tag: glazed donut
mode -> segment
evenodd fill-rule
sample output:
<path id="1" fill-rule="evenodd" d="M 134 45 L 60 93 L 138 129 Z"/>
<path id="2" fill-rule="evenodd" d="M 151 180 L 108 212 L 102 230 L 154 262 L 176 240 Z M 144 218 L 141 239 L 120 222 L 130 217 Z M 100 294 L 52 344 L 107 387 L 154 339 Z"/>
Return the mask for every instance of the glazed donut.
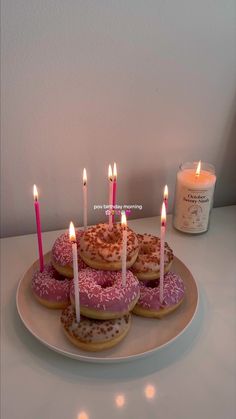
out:
<path id="1" fill-rule="evenodd" d="M 99 351 L 111 348 L 120 342 L 127 334 L 130 328 L 131 322 L 131 315 L 129 314 L 119 318 L 110 320 L 99 320 L 91 319 L 81 316 L 81 320 L 78 324 L 76 320 L 75 308 L 70 305 L 64 309 L 61 315 L 61 322 L 64 331 L 67 337 L 71 342 L 73 344 L 83 350 L 88 351 Z"/>
<path id="2" fill-rule="evenodd" d="M 70 289 L 71 281 L 59 275 L 58 273 L 51 264 L 47 264 L 44 268 L 43 272 L 37 271 L 33 274 L 32 281 L 32 288 L 33 294 L 39 303 L 49 308 L 56 309 L 61 309 L 65 307 L 69 304 L 70 298 Z"/>
<path id="3" fill-rule="evenodd" d="M 136 305 L 132 312 L 140 316 L 146 317 L 161 318 L 170 313 L 179 307 L 179 305 L 183 302 L 185 290 L 183 281 L 179 275 L 173 272 L 169 272 L 164 276 L 163 299 L 162 305 L 160 303 L 160 299 L 159 280 L 155 281 L 140 282 L 140 297 Z"/>
<path id="4" fill-rule="evenodd" d="M 58 237 L 55 242 L 52 248 L 52 263 L 55 269 L 62 275 L 68 278 L 73 278 L 73 264 L 72 247 L 68 232 L 65 232 Z M 79 254 L 80 240 L 84 232 L 76 230 L 76 238 L 78 253 L 78 270 L 85 268 L 87 266 L 80 257 Z"/>
<path id="5" fill-rule="evenodd" d="M 113 224 L 112 230 L 110 232 L 108 224 L 98 224 L 98 225 L 91 227 L 86 230 L 81 238 L 79 253 L 84 262 L 89 266 L 96 269 L 107 270 L 120 270 L 122 267 L 122 262 L 121 258 L 122 252 L 122 246 L 123 228 L 121 224 Z M 138 254 L 138 242 L 136 234 L 131 229 L 127 227 L 127 269 L 132 266 L 136 259 Z"/>
<path id="6" fill-rule="evenodd" d="M 109 319 L 118 318 L 130 312 L 133 308 L 138 300 L 140 294 L 138 281 L 131 271 L 127 271 L 125 288 L 122 285 L 122 273 L 115 271 L 106 271 L 96 270 L 89 268 L 87 268 L 79 272 L 80 309 L 82 314 L 87 317 L 97 319 Z M 74 284 L 72 284 L 70 294 L 72 304 L 74 304 Z"/>
<path id="7" fill-rule="evenodd" d="M 159 237 L 148 234 L 137 234 L 139 245 L 139 253 L 137 258 L 131 269 L 132 271 L 138 279 L 143 281 L 148 280 L 152 280 L 160 278 L 160 241 Z M 164 269 L 165 273 L 169 271 L 173 260 L 173 251 L 165 241 L 164 256 L 165 261 L 164 264 Z"/>

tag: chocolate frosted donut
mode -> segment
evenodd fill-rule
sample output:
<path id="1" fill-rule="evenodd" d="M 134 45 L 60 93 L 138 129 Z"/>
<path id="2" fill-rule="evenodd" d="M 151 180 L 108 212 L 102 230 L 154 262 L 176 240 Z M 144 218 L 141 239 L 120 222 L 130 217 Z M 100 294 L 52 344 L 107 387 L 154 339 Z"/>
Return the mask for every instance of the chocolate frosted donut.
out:
<path id="1" fill-rule="evenodd" d="M 148 234 L 137 234 L 138 241 L 139 245 L 139 251 L 138 256 L 136 260 L 131 269 L 134 274 L 136 275 L 139 280 L 152 280 L 160 278 L 160 241 L 159 237 Z M 164 273 L 168 272 L 171 266 L 173 259 L 173 251 L 165 241 L 164 256 Z"/>
<path id="2" fill-rule="evenodd" d="M 52 263 L 56 270 L 62 275 L 69 278 L 73 278 L 73 266 L 72 245 L 69 236 L 69 232 L 65 232 L 58 237 L 55 242 L 52 249 Z M 76 238 L 78 253 L 78 270 L 82 269 L 86 267 L 86 265 L 80 257 L 79 254 L 80 240 L 83 234 L 83 231 L 76 231 Z"/>
<path id="3" fill-rule="evenodd" d="M 81 320 L 78 324 L 76 320 L 75 308 L 72 306 L 67 306 L 67 308 L 63 310 L 61 317 L 61 322 L 64 331 L 68 339 L 76 346 L 85 351 L 99 351 L 110 348 L 114 346 L 124 339 L 130 329 L 131 321 L 131 315 L 129 314 L 119 318 L 111 320 L 99 320 L 91 319 L 81 316 Z"/>
<path id="4" fill-rule="evenodd" d="M 175 310 L 182 302 L 184 298 L 185 289 L 183 281 L 179 275 L 173 272 L 169 272 L 164 276 L 163 297 L 163 301 L 161 305 L 160 300 L 160 295 L 159 280 L 154 281 L 150 281 L 140 282 L 140 297 L 136 305 L 133 310 L 133 314 L 134 313 L 141 316 L 148 317 L 160 318 L 169 313 Z"/>
<path id="5" fill-rule="evenodd" d="M 88 228 L 81 237 L 79 253 L 84 262 L 89 266 L 96 269 L 109 270 L 120 270 L 122 267 L 121 254 L 122 256 L 122 247 L 123 227 L 119 224 L 113 224 L 112 230 L 110 232 L 108 224 L 98 224 L 98 225 Z M 127 226 L 127 269 L 133 265 L 137 257 L 139 246 L 136 234 Z"/>

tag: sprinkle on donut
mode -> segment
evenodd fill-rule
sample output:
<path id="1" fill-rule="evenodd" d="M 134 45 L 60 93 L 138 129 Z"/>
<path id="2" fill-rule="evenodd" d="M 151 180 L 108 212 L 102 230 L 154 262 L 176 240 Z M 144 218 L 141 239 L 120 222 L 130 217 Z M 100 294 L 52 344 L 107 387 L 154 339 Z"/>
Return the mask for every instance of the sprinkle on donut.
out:
<path id="1" fill-rule="evenodd" d="M 179 275 L 173 272 L 168 272 L 164 278 L 164 283 L 163 302 L 164 303 L 160 304 L 160 297 L 159 280 L 142 282 L 140 280 L 140 297 L 138 301 L 137 305 L 145 309 L 150 310 L 158 310 L 161 308 L 165 308 L 173 306 L 179 303 L 183 299 L 185 290 L 183 281 Z"/>
<path id="2" fill-rule="evenodd" d="M 71 243 L 68 232 L 65 232 L 58 237 L 55 242 L 52 249 L 52 256 L 55 262 L 61 266 L 67 266 L 65 265 L 73 266 L 73 262 L 72 249 Z M 82 235 L 83 237 L 83 232 L 78 230 L 76 232 L 76 238 L 78 254 L 78 268 L 81 269 L 85 268 L 87 266 L 80 257 L 79 254 L 80 242 Z"/>
<path id="3" fill-rule="evenodd" d="M 120 313 L 121 315 L 130 311 L 131 310 L 131 306 L 135 304 L 139 296 L 139 282 L 132 272 L 128 270 L 126 278 L 126 286 L 122 287 L 122 273 L 119 271 L 111 271 L 113 272 L 96 270 L 89 268 L 79 271 L 79 279 L 80 299 L 81 311 L 83 314 L 83 308 L 91 309 L 93 311 L 108 313 Z M 72 283 L 71 290 L 71 296 L 72 302 L 74 297 L 74 286 Z"/>
<path id="4" fill-rule="evenodd" d="M 138 278 L 143 280 L 147 279 L 156 279 L 159 277 L 160 269 L 160 238 L 149 234 L 137 234 L 138 241 L 139 245 L 139 251 L 138 256 L 136 260 L 131 269 Z M 164 257 L 165 271 L 169 268 L 173 260 L 173 251 L 165 241 Z M 148 277 L 150 273 L 150 278 Z"/>
<path id="5" fill-rule="evenodd" d="M 126 315 L 117 319 L 101 320 L 91 319 L 81 316 L 81 320 L 80 323 L 77 323 L 76 318 L 75 311 L 74 307 L 70 305 L 66 307 L 63 311 L 61 316 L 61 320 L 62 324 L 67 332 L 75 338 L 81 341 L 89 343 L 98 343 L 110 340 L 118 336 L 126 330 L 129 320 L 130 315 Z"/>
<path id="6" fill-rule="evenodd" d="M 70 287 L 71 281 L 67 279 L 60 276 L 51 264 L 47 264 L 44 268 L 43 272 L 37 271 L 33 274 L 32 281 L 32 290 L 36 297 L 47 302 L 56 303 L 69 303 Z"/>
<path id="7" fill-rule="evenodd" d="M 103 225 L 102 223 L 92 227 L 91 227 L 86 230 L 81 238 L 80 247 L 80 254 L 87 264 L 87 259 L 92 261 L 96 261 L 112 263 L 117 262 L 121 263 L 122 245 L 122 239 L 123 227 L 119 224 L 113 224 L 111 232 L 109 229 L 109 225 L 104 223 Z M 138 250 L 139 246 L 136 234 L 127 226 L 127 262 L 131 261 L 135 254 Z"/>

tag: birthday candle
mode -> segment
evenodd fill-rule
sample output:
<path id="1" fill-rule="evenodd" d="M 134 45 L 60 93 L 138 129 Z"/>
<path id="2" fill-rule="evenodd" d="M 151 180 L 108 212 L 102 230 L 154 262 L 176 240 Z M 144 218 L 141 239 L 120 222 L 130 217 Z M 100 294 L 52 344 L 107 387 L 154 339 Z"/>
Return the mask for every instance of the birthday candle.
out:
<path id="1" fill-rule="evenodd" d="M 44 260 L 43 256 L 42 239 L 41 226 L 40 217 L 40 207 L 38 197 L 38 193 L 36 185 L 33 186 L 34 203 L 36 220 L 37 232 L 38 243 L 38 247 L 40 266 L 40 272 L 42 272 L 44 268 Z"/>
<path id="2" fill-rule="evenodd" d="M 161 218 L 161 238 L 160 257 L 160 285 L 159 283 L 160 291 L 160 302 L 162 305 L 163 300 L 164 282 L 164 253 L 165 241 L 166 221 L 166 209 L 164 201 L 162 205 Z"/>
<path id="3" fill-rule="evenodd" d="M 84 226 L 84 230 L 86 230 L 87 226 L 87 175 L 85 167 L 83 170 L 83 216 Z"/>
<path id="4" fill-rule="evenodd" d="M 109 190 L 109 228 L 111 231 L 113 223 L 112 222 L 112 204 L 113 186 L 113 178 L 111 165 L 110 164 L 108 168 L 108 172 Z"/>
<path id="5" fill-rule="evenodd" d="M 122 243 L 122 286 L 125 287 L 126 285 L 126 268 L 127 250 L 127 222 L 126 215 L 124 211 L 122 211 L 121 220 L 121 224 L 123 228 Z"/>
<path id="6" fill-rule="evenodd" d="M 78 260 L 77 249 L 76 236 L 74 226 L 72 222 L 70 222 L 69 233 L 70 240 L 72 244 L 73 265 L 73 266 L 74 286 L 75 302 L 76 318 L 78 324 L 80 321 L 80 309 L 79 290 L 78 270 Z"/>
<path id="7" fill-rule="evenodd" d="M 117 184 L 117 168 L 116 163 L 114 163 L 113 168 L 113 193 L 112 200 L 113 210 L 115 211 L 116 200 Z M 114 223 L 114 213 L 112 216 L 112 223 Z"/>
<path id="8" fill-rule="evenodd" d="M 164 190 L 164 195 L 163 193 L 164 198 L 164 202 L 166 207 L 166 213 L 168 210 L 168 187 L 169 186 L 165 185 Z"/>

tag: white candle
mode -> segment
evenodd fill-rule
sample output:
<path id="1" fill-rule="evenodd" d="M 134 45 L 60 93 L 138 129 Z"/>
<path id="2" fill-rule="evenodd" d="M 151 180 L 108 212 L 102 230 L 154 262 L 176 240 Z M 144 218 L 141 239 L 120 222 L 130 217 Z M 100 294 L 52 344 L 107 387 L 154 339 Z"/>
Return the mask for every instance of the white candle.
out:
<path id="1" fill-rule="evenodd" d="M 78 264 L 77 247 L 75 231 L 73 223 L 71 221 L 69 229 L 69 233 L 70 239 L 72 243 L 73 265 L 74 286 L 75 301 L 75 305 L 76 317 L 78 324 L 80 321 L 80 309 L 79 290 L 78 270 Z"/>
<path id="2" fill-rule="evenodd" d="M 84 226 L 84 230 L 86 230 L 87 226 L 87 175 L 85 167 L 83 170 L 83 216 Z"/>
<path id="3" fill-rule="evenodd" d="M 109 228 L 111 231 L 113 223 L 112 222 L 112 211 L 113 193 L 113 177 L 111 165 L 110 164 L 108 168 L 108 172 L 109 190 Z"/>
<path id="4" fill-rule="evenodd" d="M 161 237 L 160 256 L 160 281 L 159 285 L 160 289 L 160 302 L 162 305 L 163 300 L 164 284 L 164 255 L 165 241 L 166 221 L 166 210 L 165 203 L 164 201 L 162 205 L 161 218 Z"/>
<path id="5" fill-rule="evenodd" d="M 121 218 L 121 224 L 123 228 L 122 245 L 122 286 L 125 287 L 126 285 L 126 268 L 127 250 L 127 222 L 126 215 L 124 211 L 122 211 Z"/>
<path id="6" fill-rule="evenodd" d="M 195 234 L 205 232 L 208 228 L 210 211 L 213 204 L 213 198 L 216 179 L 215 171 L 213 166 L 207 163 L 186 163 L 181 166 L 177 174 L 175 198 L 174 225 L 178 230 L 188 233 L 192 233 Z"/>

